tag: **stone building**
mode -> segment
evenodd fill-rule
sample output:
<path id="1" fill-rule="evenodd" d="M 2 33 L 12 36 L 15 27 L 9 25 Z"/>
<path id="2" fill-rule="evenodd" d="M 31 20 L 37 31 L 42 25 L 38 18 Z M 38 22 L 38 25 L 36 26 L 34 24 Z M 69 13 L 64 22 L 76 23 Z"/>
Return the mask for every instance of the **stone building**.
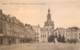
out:
<path id="1" fill-rule="evenodd" d="M 26 38 L 27 37 L 29 39 L 31 39 L 31 42 L 36 42 L 35 37 L 36 32 L 35 31 L 33 28 L 33 26 L 29 24 L 25 24 L 25 31 L 27 34 Z"/>
<path id="2" fill-rule="evenodd" d="M 48 8 L 47 20 L 44 24 L 43 28 L 42 26 L 41 28 L 38 24 L 38 26 L 33 26 L 33 28 L 36 33 L 35 34 L 35 38 L 36 42 L 43 43 L 49 42 L 48 41 L 48 37 L 53 33 L 54 27 L 54 23 L 51 18 L 50 8 L 49 10 Z"/>
<path id="3" fill-rule="evenodd" d="M 2 11 L 1 9 L 0 12 L 0 44 L 11 44 L 18 43 L 27 42 L 28 39 L 27 36 L 32 36 L 28 34 L 31 34 L 31 31 L 26 31 L 28 30 L 22 22 L 17 19 L 15 18 L 17 17 L 10 17 L 10 15 L 5 15 Z"/>
<path id="4" fill-rule="evenodd" d="M 48 38 L 52 33 L 52 32 L 54 29 L 54 23 L 51 18 L 50 8 L 49 10 L 48 8 L 47 20 L 44 24 L 44 26 L 45 27 L 41 28 L 40 41 L 41 42 L 45 42 L 43 43 L 48 42 Z"/>
<path id="5" fill-rule="evenodd" d="M 54 34 L 51 35 L 56 36 L 56 37 L 58 41 L 58 37 L 61 36 L 63 38 L 64 36 L 65 40 L 64 38 L 65 42 L 80 42 L 80 28 L 76 27 L 71 27 L 67 28 L 57 28 L 54 30 Z"/>
<path id="6" fill-rule="evenodd" d="M 40 40 L 41 28 L 39 25 L 35 25 L 37 26 L 33 26 L 33 28 L 35 32 L 34 37 L 35 35 L 35 42 L 39 43 L 40 41 Z"/>
<path id="7" fill-rule="evenodd" d="M 55 38 L 53 40 L 56 42 L 65 42 L 66 34 L 66 29 L 64 28 L 57 28 L 53 31 L 55 32 L 51 35 Z"/>
<path id="8" fill-rule="evenodd" d="M 64 28 L 57 28 L 54 30 L 54 34 L 53 35 L 58 37 L 59 35 L 67 37 L 66 36 L 66 29 Z"/>
<path id="9" fill-rule="evenodd" d="M 70 27 L 66 29 L 66 41 L 70 41 L 73 40 L 71 41 L 75 40 L 76 42 L 80 42 L 80 28 L 76 27 Z"/>
<path id="10" fill-rule="evenodd" d="M 40 32 L 41 30 L 40 38 L 39 39 L 40 43 L 47 43 L 48 42 L 48 38 L 49 36 L 48 32 L 45 28 L 41 28 Z"/>

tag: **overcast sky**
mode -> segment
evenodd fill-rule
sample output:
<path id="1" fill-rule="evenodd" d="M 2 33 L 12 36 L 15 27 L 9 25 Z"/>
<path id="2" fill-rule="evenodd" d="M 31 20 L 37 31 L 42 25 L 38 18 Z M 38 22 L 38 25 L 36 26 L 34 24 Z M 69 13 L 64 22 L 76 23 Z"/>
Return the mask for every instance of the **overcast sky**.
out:
<path id="1" fill-rule="evenodd" d="M 54 21 L 55 25 L 55 27 L 63 27 L 76 26 L 80 27 L 80 0 L 14 0 L 16 1 L 12 0 L 0 0 L 0 9 L 2 9 L 5 14 L 11 14 L 9 15 L 14 16 L 20 20 L 21 22 L 26 23 L 33 25 L 38 25 L 39 23 L 42 27 L 43 26 L 45 21 L 46 21 L 47 11 L 48 7 L 49 8 L 51 9 L 52 19 Z"/>

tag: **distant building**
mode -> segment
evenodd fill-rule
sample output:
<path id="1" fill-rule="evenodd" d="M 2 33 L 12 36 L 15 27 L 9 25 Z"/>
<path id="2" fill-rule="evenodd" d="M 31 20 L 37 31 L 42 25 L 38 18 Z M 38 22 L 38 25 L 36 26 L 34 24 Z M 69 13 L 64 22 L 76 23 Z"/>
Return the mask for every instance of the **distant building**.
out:
<path id="1" fill-rule="evenodd" d="M 33 26 L 29 24 L 25 24 L 25 29 L 26 37 L 29 39 L 31 39 L 31 42 L 35 42 L 35 33 L 36 33 L 33 28 Z"/>
<path id="2" fill-rule="evenodd" d="M 54 32 L 53 36 L 57 36 L 56 37 L 58 41 L 58 37 L 61 36 L 63 38 L 64 37 L 65 38 L 65 42 L 80 42 L 80 28 L 76 27 L 71 27 L 67 28 L 66 29 L 64 28 L 56 28 L 54 31 Z"/>
<path id="3" fill-rule="evenodd" d="M 66 29 L 66 41 L 75 40 L 78 42 L 80 41 L 80 28 L 76 27 L 70 27 Z"/>
<path id="4" fill-rule="evenodd" d="M 41 28 L 38 24 L 37 26 L 32 26 L 34 31 L 36 32 L 34 34 L 35 38 L 35 42 L 40 42 L 40 40 Z"/>
<path id="5" fill-rule="evenodd" d="M 53 35 L 58 37 L 59 35 L 67 37 L 66 36 L 66 29 L 64 28 L 57 28 L 54 30 L 54 34 Z"/>
<path id="6" fill-rule="evenodd" d="M 56 42 L 58 41 L 59 42 L 65 42 L 66 34 L 66 29 L 64 28 L 57 28 L 53 31 L 55 32 L 51 35 L 55 37 L 54 38 L 53 40 Z M 55 40 L 56 40 L 57 41 L 55 41 Z"/>

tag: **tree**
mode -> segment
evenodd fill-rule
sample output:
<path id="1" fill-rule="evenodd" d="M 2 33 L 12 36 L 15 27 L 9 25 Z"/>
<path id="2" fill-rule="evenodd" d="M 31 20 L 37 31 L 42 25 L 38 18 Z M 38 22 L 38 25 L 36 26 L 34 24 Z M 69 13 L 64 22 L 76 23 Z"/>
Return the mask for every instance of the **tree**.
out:
<path id="1" fill-rule="evenodd" d="M 57 38 L 58 42 L 65 42 L 65 37 L 60 35 L 60 33 Z"/>
<path id="2" fill-rule="evenodd" d="M 51 36 L 48 37 L 48 42 L 55 42 L 54 38 L 55 40 L 55 37 L 51 35 Z"/>

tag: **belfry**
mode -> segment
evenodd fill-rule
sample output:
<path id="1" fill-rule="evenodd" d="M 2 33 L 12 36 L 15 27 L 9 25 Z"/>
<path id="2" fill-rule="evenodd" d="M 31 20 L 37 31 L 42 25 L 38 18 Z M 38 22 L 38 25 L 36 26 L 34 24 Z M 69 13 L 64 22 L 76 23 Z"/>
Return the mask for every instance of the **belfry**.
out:
<path id="1" fill-rule="evenodd" d="M 40 36 L 41 34 L 40 38 L 41 36 L 40 41 L 43 42 L 48 42 L 48 39 L 51 34 L 53 34 L 54 27 L 54 23 L 51 18 L 51 13 L 49 8 L 48 10 L 47 19 L 45 23 L 44 22 L 44 26 L 41 30 L 41 32 Z"/>
<path id="2" fill-rule="evenodd" d="M 54 23 L 51 18 L 50 8 L 49 10 L 48 8 L 47 20 L 44 25 L 44 27 L 46 27 L 50 29 L 53 29 L 54 27 Z"/>

